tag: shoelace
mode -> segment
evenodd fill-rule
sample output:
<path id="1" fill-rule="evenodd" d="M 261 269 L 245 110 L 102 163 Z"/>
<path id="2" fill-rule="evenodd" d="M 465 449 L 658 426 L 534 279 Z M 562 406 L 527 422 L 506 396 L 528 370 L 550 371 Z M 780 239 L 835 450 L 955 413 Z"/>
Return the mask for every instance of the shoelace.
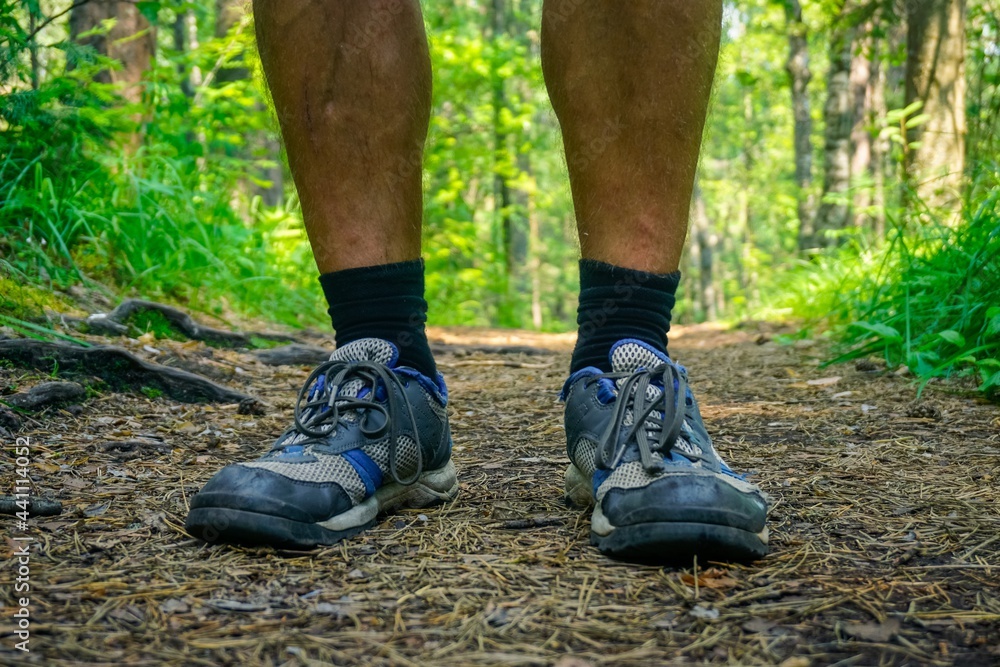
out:
<path id="1" fill-rule="evenodd" d="M 649 473 L 659 473 L 665 468 L 663 462 L 653 458 L 653 451 L 665 453 L 673 449 L 681 433 L 685 417 L 687 382 L 677 365 L 663 363 L 650 370 L 642 369 L 633 373 L 609 373 L 593 376 L 592 380 L 609 379 L 613 382 L 624 380 L 619 389 L 613 416 L 598 443 L 595 461 L 600 468 L 614 469 L 625 454 L 630 443 L 634 441 L 638 449 L 642 467 Z M 652 400 L 647 397 L 647 389 L 656 378 L 662 382 L 661 394 Z M 677 448 L 678 453 L 693 461 L 711 462 L 708 457 L 696 455 Z M 633 411 L 633 421 L 622 439 L 619 436 L 629 410 Z M 655 434 L 654 442 L 650 442 L 650 432 Z M 663 413 L 662 418 L 656 413 Z"/>
<path id="2" fill-rule="evenodd" d="M 423 470 L 423 454 L 417 428 L 412 429 L 417 451 L 416 471 L 407 479 L 400 478 L 397 467 L 400 410 L 405 410 L 409 423 L 415 426 L 416 422 L 411 405 L 405 393 L 402 380 L 384 365 L 370 361 L 353 361 L 331 360 L 320 365 L 312 372 L 299 393 L 294 412 L 294 430 L 309 437 L 294 444 L 300 445 L 321 442 L 341 425 L 346 425 L 346 417 L 353 412 L 362 414 L 360 428 L 364 435 L 377 440 L 388 432 L 389 468 L 392 479 L 403 485 L 410 485 L 417 481 Z M 385 388 L 387 397 L 385 404 L 359 397 L 338 395 L 343 385 L 358 379 L 371 390 L 370 397 L 374 399 L 380 380 Z M 323 388 L 314 399 L 308 395 L 323 375 Z M 372 426 L 371 417 L 376 412 L 384 417 L 381 424 Z"/>

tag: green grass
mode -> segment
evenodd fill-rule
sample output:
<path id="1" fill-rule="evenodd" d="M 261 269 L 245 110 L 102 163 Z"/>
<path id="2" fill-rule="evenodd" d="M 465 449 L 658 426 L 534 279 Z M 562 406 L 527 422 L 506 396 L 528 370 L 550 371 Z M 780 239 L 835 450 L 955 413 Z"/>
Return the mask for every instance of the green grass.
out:
<path id="1" fill-rule="evenodd" d="M 175 328 L 161 312 L 150 310 L 143 310 L 133 313 L 128 319 L 127 324 L 135 328 L 142 333 L 153 333 L 157 339 L 186 340 L 184 336 L 177 332 Z"/>
<path id="2" fill-rule="evenodd" d="M 985 188 L 986 196 L 954 227 L 905 217 L 893 228 L 886 242 L 865 244 L 860 237 L 851 245 L 804 263 L 778 278 L 768 305 L 757 315 L 802 318 L 807 329 L 829 328 L 841 351 L 830 363 L 839 363 L 862 357 L 879 356 L 892 368 L 905 365 L 921 380 L 921 389 L 934 378 L 961 376 L 973 377 L 979 392 L 990 399 L 1000 398 L 1000 187 Z"/>

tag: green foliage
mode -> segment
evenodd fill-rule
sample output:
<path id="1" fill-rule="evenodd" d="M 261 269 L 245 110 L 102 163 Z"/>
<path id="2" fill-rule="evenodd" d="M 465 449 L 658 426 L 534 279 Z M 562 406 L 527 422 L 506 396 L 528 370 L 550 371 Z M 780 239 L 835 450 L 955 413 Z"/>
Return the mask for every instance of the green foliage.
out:
<path id="1" fill-rule="evenodd" d="M 982 189 L 990 193 L 960 225 L 922 224 L 914 215 L 903 218 L 912 224 L 893 227 L 888 244 L 862 247 L 859 240 L 812 263 L 805 263 L 781 277 L 785 287 L 760 314 L 767 316 L 803 317 L 814 326 L 818 323 L 830 324 L 845 351 L 829 363 L 835 363 L 878 354 L 892 367 L 906 365 L 924 384 L 933 378 L 955 375 L 973 377 L 979 392 L 996 399 L 1000 388 L 1000 269 L 1000 177 L 993 187 Z"/>
<path id="2" fill-rule="evenodd" d="M 159 389 L 146 386 L 141 387 L 141 393 L 150 399 L 156 399 L 162 396 L 163 392 Z"/>
<path id="3" fill-rule="evenodd" d="M 26 337 L 46 341 L 59 340 L 72 342 L 85 347 L 90 347 L 90 344 L 79 339 L 56 331 L 49 327 L 27 321 L 0 313 L 0 326 L 5 326 Z"/>
<path id="4" fill-rule="evenodd" d="M 133 313 L 128 319 L 128 324 L 137 330 L 142 333 L 152 333 L 158 339 L 184 340 L 184 337 L 177 333 L 172 325 L 166 317 L 160 311 L 144 310 Z"/>
<path id="5" fill-rule="evenodd" d="M 107 81 L 118 64 L 69 36 L 64 5 L 0 0 L 0 257 L 5 269 L 0 291 L 3 324 L 25 334 L 51 337 L 43 311 L 66 309 L 68 301 L 40 297 L 79 284 L 111 294 L 133 294 L 176 302 L 211 314 L 261 316 L 292 325 L 325 325 L 326 318 L 294 188 L 278 147 L 275 118 L 261 80 L 249 17 L 216 37 L 217 2 L 177 0 L 138 2 L 139 11 L 157 27 L 157 55 L 136 96 Z M 916 105 L 905 108 L 899 86 L 885 86 L 888 110 L 867 119 L 861 131 L 883 144 L 883 184 L 861 174 L 839 198 L 853 207 L 857 225 L 835 232 L 838 247 L 805 256 L 800 252 L 789 76 L 783 65 L 788 52 L 788 27 L 783 3 L 770 0 L 725 4 L 722 50 L 698 178 L 708 220 L 700 231 L 711 261 L 686 257 L 675 321 L 692 322 L 710 317 L 805 317 L 809 332 L 830 325 L 845 345 L 844 358 L 875 353 L 927 379 L 952 374 L 972 375 L 983 392 L 994 396 L 1000 383 L 996 195 L 1000 181 L 1000 62 L 996 57 L 1000 18 L 981 0 L 969 2 L 969 187 L 965 218 L 957 224 L 931 225 L 902 178 L 907 130 L 927 120 Z M 399 170 L 423 169 L 425 200 L 424 253 L 432 323 L 572 329 L 575 318 L 577 245 L 572 204 L 557 123 L 549 108 L 539 61 L 541 1 L 505 2 L 502 17 L 492 15 L 498 5 L 468 0 L 423 3 L 435 76 L 431 126 L 422 162 L 404 157 Z M 802 3 L 813 79 L 807 90 L 814 125 L 812 197 L 818 200 L 830 26 L 842 19 L 860 30 L 869 25 L 883 72 L 906 64 L 890 5 L 870 2 L 844 14 L 842 2 Z M 136 324 L 161 336 L 174 335 L 166 323 L 148 320 Z M 699 298 L 703 279 L 717 297 L 712 309 Z"/>
<path id="6" fill-rule="evenodd" d="M 300 267 L 309 266 L 308 251 L 299 229 L 300 223 L 292 202 L 268 208 L 244 184 L 272 162 L 247 148 L 248 139 L 274 129 L 253 80 L 247 79 L 214 86 L 206 82 L 187 96 L 181 81 L 194 67 L 213 72 L 243 49 L 233 50 L 233 40 L 247 44 L 248 33 L 244 25 L 240 36 L 211 39 L 182 55 L 166 52 L 149 73 L 141 103 L 131 105 L 119 96 L 119 87 L 94 81 L 95 73 L 115 65 L 88 48 L 65 40 L 53 45 L 51 74 L 35 89 L 19 89 L 0 95 L 0 116 L 5 130 L 0 134 L 0 254 L 17 273 L 43 280 L 58 290 L 79 282 L 112 284 L 121 291 L 185 302 L 191 307 L 217 313 L 234 310 L 299 325 L 323 321 L 317 295 L 304 287 L 313 282 Z M 15 77 L 27 81 L 26 45 L 13 39 L 7 53 Z M 3 13 L 11 34 L 19 13 L 9 9 Z"/>
<path id="7" fill-rule="evenodd" d="M 1000 367 L 1000 218 L 996 195 L 982 205 L 967 225 L 955 229 L 943 227 L 925 247 L 907 248 L 900 264 L 898 276 L 885 281 L 868 302 L 859 304 L 860 323 L 873 323 L 881 329 L 870 343 L 868 332 L 852 329 L 845 341 L 857 345 L 852 356 L 873 348 L 879 348 L 890 364 L 904 363 L 923 380 L 964 372 L 978 374 L 981 381 L 980 390 L 994 397 L 997 391 L 996 372 Z"/>
<path id="8" fill-rule="evenodd" d="M 257 336 L 250 336 L 250 345 L 256 349 L 269 349 L 281 346 L 286 345 L 288 341 L 282 341 L 265 338 Z"/>
<path id="9" fill-rule="evenodd" d="M 435 78 L 432 120 L 424 160 L 426 186 L 424 248 L 427 271 L 427 294 L 434 323 L 518 326 L 563 330 L 572 320 L 574 304 L 565 305 L 574 290 L 576 243 L 572 220 L 572 206 L 558 132 L 548 105 L 539 62 L 537 27 L 540 21 L 540 2 L 522 3 L 507 16 L 508 31 L 494 36 L 485 31 L 483 9 L 471 3 L 431 3 L 425 6 Z M 510 193 L 506 205 L 498 194 L 501 181 Z M 533 301 L 537 303 L 540 322 L 532 314 Z"/>

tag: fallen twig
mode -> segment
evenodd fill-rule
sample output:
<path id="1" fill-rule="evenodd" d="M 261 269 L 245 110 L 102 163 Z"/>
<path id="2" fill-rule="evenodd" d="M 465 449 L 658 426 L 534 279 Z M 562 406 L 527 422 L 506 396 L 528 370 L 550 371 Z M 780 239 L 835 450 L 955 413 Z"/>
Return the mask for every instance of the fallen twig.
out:
<path id="1" fill-rule="evenodd" d="M 28 499 L 27 509 L 29 516 L 52 516 L 59 515 L 62 511 L 62 504 L 58 501 L 44 498 L 32 497 Z M 0 514 L 14 515 L 25 510 L 18 504 L 18 500 L 11 496 L 5 495 L 0 497 Z"/>
<path id="2" fill-rule="evenodd" d="M 565 518 L 559 517 L 532 517 L 532 518 L 509 520 L 500 524 L 500 529 L 511 530 L 520 530 L 543 527 L 563 525 L 565 522 Z"/>
<path id="3" fill-rule="evenodd" d="M 332 352 L 324 348 L 316 346 L 292 343 L 292 344 L 256 352 L 257 358 L 264 364 L 277 366 L 286 365 L 294 365 L 315 366 L 327 360 Z"/>
<path id="4" fill-rule="evenodd" d="M 503 360 L 465 360 L 467 361 L 447 362 L 438 362 L 436 365 L 449 368 L 471 366 L 497 366 L 517 368 L 538 369 L 549 368 L 553 362 L 539 364 L 535 364 L 511 361 Z"/>

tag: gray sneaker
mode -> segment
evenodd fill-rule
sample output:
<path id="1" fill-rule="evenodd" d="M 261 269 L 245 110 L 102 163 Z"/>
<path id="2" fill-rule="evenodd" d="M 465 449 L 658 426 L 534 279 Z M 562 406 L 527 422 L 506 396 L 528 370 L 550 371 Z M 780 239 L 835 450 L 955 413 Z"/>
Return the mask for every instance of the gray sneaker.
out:
<path id="1" fill-rule="evenodd" d="M 760 489 L 729 468 L 718 456 L 705 429 L 684 368 L 641 341 L 626 339 L 616 344 L 609 353 L 613 371 L 609 374 L 592 367 L 575 372 L 567 381 L 563 391 L 568 452 L 571 462 L 566 475 L 566 496 L 569 503 L 585 507 L 592 505 L 591 541 L 603 554 L 628 560 L 683 563 L 695 555 L 708 560 L 750 561 L 767 554 L 766 501 Z"/>
<path id="2" fill-rule="evenodd" d="M 218 472 L 192 500 L 185 528 L 202 539 L 301 547 L 336 543 L 373 525 L 378 514 L 400 507 L 423 507 L 455 498 L 459 487 L 450 455 L 452 444 L 446 411 L 447 391 L 442 378 L 431 379 L 410 368 L 397 366 L 398 349 L 383 339 L 369 338 L 353 342 L 337 350 L 309 376 L 298 397 L 293 425 L 277 439 L 270 451 L 258 460 L 230 465 Z"/>

